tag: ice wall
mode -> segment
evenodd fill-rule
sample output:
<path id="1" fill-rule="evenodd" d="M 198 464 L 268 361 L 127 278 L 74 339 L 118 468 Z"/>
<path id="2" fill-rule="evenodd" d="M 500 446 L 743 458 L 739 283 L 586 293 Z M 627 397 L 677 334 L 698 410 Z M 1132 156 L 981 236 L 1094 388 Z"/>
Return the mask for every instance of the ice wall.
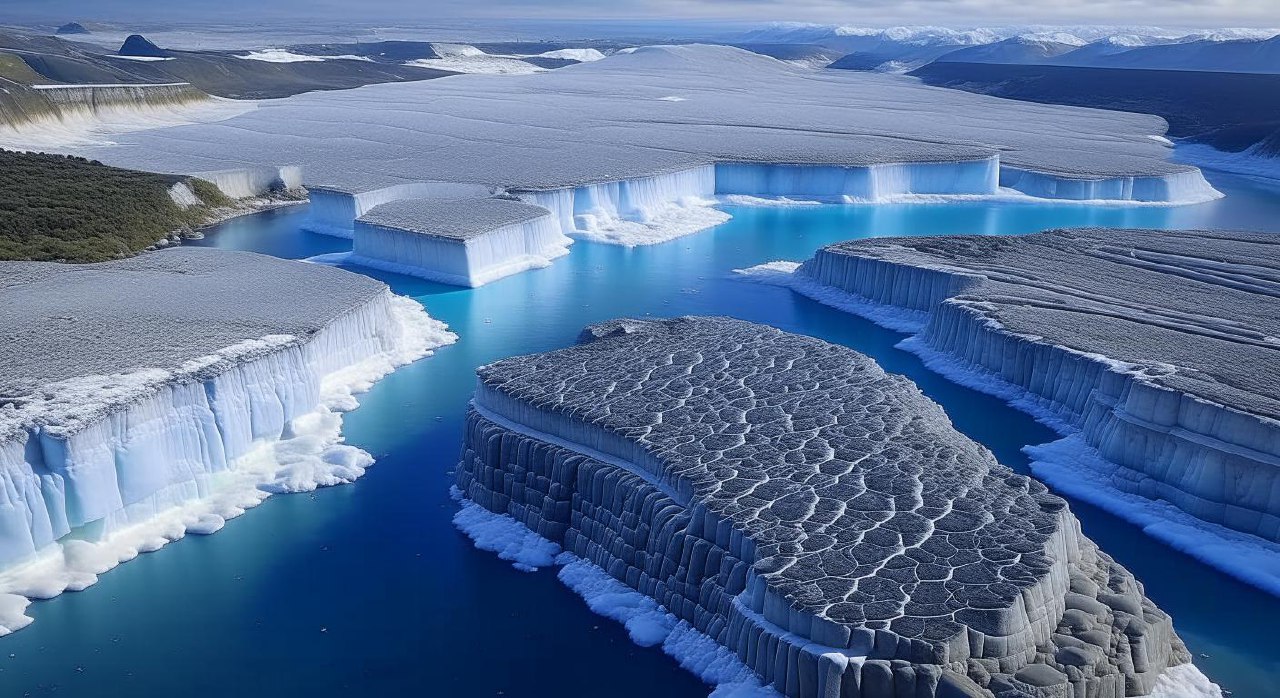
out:
<path id="1" fill-rule="evenodd" d="M 433 182 L 409 182 L 380 187 L 354 189 L 340 188 L 314 183 L 307 184 L 310 201 L 310 215 L 302 227 L 313 232 L 351 239 L 354 235 L 354 221 L 379 205 L 407 199 L 436 198 L 459 198 L 465 196 L 485 197 L 494 193 L 491 187 L 476 184 Z"/>
<path id="2" fill-rule="evenodd" d="M 893 163 L 856 167 L 746 163 L 721 163 L 716 166 L 716 193 L 721 194 L 737 194 L 757 196 L 798 196 L 837 199 L 850 198 L 875 202 L 887 196 L 906 194 L 993 194 L 998 191 L 999 161 L 997 155 L 981 160 L 949 162 Z"/>
<path id="3" fill-rule="evenodd" d="M 372 460 L 360 450 L 340 445 L 338 412 L 356 406 L 351 396 L 396 367 L 456 339 L 416 303 L 385 291 L 336 318 L 311 337 L 271 336 L 234 346 L 168 375 L 144 374 L 80 378 L 50 391 L 85 391 L 87 401 L 136 383 L 140 394 L 133 400 L 89 412 L 87 417 L 59 421 L 52 415 L 25 426 L 10 426 L 0 443 L 0 598 L 7 594 L 42 598 L 87 585 L 117 563 L 182 536 L 187 531 L 210 533 L 272 492 L 305 490 L 355 479 Z M 30 622 L 19 613 L 0 616 L 0 635 Z"/>
<path id="4" fill-rule="evenodd" d="M 965 381 L 1003 395 L 1069 434 L 1074 434 L 1115 468 L 1106 479 L 1113 488 L 1145 498 L 1170 502 L 1196 518 L 1274 541 L 1280 541 L 1280 423 L 1148 380 L 1140 368 L 1077 350 L 1022 333 L 1006 331 L 981 301 L 956 298 L 987 280 L 983 274 L 893 262 L 823 249 L 796 272 L 820 284 L 875 302 L 928 313 L 926 322 L 909 346 L 934 358 L 935 365 L 974 376 Z"/>
<path id="5" fill-rule="evenodd" d="M 1010 188 L 1037 198 L 1091 201 L 1126 201 L 1179 204 L 1196 203 L 1221 198 L 1221 194 L 1208 183 L 1198 169 L 1161 175 L 1096 178 L 1060 176 L 1005 165 L 1000 168 L 999 179 L 1000 186 Z"/>
<path id="6" fill-rule="evenodd" d="M 294 191 L 300 190 L 303 184 L 301 168 L 294 166 L 282 166 L 278 167 L 253 167 L 194 173 L 192 176 L 212 182 L 224 195 L 234 199 L 257 197 L 275 192 Z"/>
<path id="7" fill-rule="evenodd" d="M 654 176 L 605 182 L 570 188 L 517 192 L 525 201 L 547 208 L 558 222 L 565 235 L 590 231 L 625 221 L 646 222 L 671 204 L 690 199 L 705 200 L 715 196 L 717 171 L 715 166 L 708 165 Z"/>
<path id="8" fill-rule="evenodd" d="M 555 258 L 567 254 L 571 240 L 562 234 L 557 219 L 549 214 L 533 220 L 503 226 L 466 239 L 441 237 L 357 220 L 354 231 L 354 249 L 350 261 L 357 264 L 415 276 L 453 285 L 476 287 L 497 279 L 529 269 L 545 267 Z"/>

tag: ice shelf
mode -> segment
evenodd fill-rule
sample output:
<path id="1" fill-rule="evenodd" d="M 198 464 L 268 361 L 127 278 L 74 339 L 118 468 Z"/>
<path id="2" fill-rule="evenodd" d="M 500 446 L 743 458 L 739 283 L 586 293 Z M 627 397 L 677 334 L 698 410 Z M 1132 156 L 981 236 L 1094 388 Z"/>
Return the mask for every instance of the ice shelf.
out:
<path id="1" fill-rule="evenodd" d="M 470 501 L 511 518 L 639 592 L 730 651 L 766 683 L 788 696 L 984 696 L 1132 696 L 1150 694 L 1170 668 L 1199 675 L 1167 616 L 1145 597 L 1137 580 L 1083 536 L 1066 503 L 1038 482 L 1001 466 L 988 451 L 954 430 L 943 411 L 906 379 L 885 374 L 871 359 L 843 347 L 728 318 L 683 318 L 671 320 L 618 320 L 588 327 L 578 347 L 481 366 L 456 486 Z M 484 545 L 521 560 L 511 546 L 530 547 L 508 532 Z M 628 623 L 634 637 L 654 635 Z"/>
<path id="2" fill-rule="evenodd" d="M 0 403 L 0 634 L 25 626 L 26 597 L 44 598 L 91 584 L 102 571 L 190 532 L 211 533 L 270 494 L 352 481 L 373 459 L 361 450 L 340 444 L 340 412 L 356 406 L 352 396 L 395 368 L 456 339 L 414 301 L 396 296 L 381 282 L 341 270 L 245 253 L 182 247 L 109 263 L 81 265 L 0 261 Z"/>
<path id="3" fill-rule="evenodd" d="M 471 187 L 476 198 L 511 192 L 554 211 L 562 234 L 633 244 L 662 240 L 719 222 L 705 210 L 692 211 L 698 223 L 674 223 L 673 208 L 688 209 L 716 194 L 827 197 L 872 201 L 903 194 L 992 195 L 1004 188 L 1039 197 L 1177 203 L 1199 202 L 1219 196 L 1194 166 L 1167 161 L 1169 148 L 1151 137 L 1165 133 L 1166 122 L 1154 116 L 1011 101 L 924 85 L 906 77 L 850 71 L 814 71 L 728 46 L 650 46 L 537 75 L 469 76 L 302 95 L 262 103 L 257 110 L 220 122 L 118 135 L 109 146 L 71 143 L 55 148 L 138 169 L 183 173 L 297 166 L 313 196 L 313 230 L 351 237 L 355 220 L 380 204 L 410 198 L 461 198 L 430 193 L 441 186 Z"/>
<path id="4" fill-rule="evenodd" d="M 903 345 L 925 357 L 931 367 L 967 384 L 1001 396 L 1058 428 L 1065 438 L 1053 448 L 1036 450 L 1038 474 L 1145 526 L 1162 539 L 1274 593 L 1280 593 L 1280 424 L 1280 238 L 1267 233 L 1082 229 L 1012 237 L 962 236 L 860 240 L 828 246 L 795 272 L 797 290 L 887 324 L 886 319 L 915 319 L 914 336 Z M 825 295 L 827 291 L 846 294 L 850 303 Z"/>

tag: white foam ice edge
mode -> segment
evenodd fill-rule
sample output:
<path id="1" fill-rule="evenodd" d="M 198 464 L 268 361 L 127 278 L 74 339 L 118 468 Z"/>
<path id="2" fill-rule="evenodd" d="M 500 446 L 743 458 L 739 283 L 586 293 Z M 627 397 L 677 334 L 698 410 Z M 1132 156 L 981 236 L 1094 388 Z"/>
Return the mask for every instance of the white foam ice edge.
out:
<path id="1" fill-rule="evenodd" d="M 1023 449 L 1030 457 L 1032 473 L 1059 492 L 1095 505 L 1141 528 L 1144 533 L 1212 567 L 1225 572 L 1274 595 L 1280 596 L 1280 545 L 1196 518 L 1169 503 L 1153 500 L 1116 490 L 1108 481 L 1118 466 L 1106 460 L 1077 434 L 1043 445 L 1028 446 Z"/>
<path id="2" fill-rule="evenodd" d="M 0 572 L 0 637 L 20 629 L 35 620 L 25 613 L 32 599 L 50 599 L 66 591 L 80 591 L 97 582 L 99 575 L 146 552 L 152 552 L 189 534 L 211 534 L 221 529 L 227 520 L 237 517 L 274 494 L 313 491 L 317 488 L 353 482 L 374 462 L 371 454 L 342 442 L 342 413 L 358 407 L 357 395 L 400 366 L 432 354 L 435 349 L 458 340 L 445 324 L 430 317 L 422 306 L 412 299 L 391 295 L 391 314 L 403 326 L 400 345 L 324 376 L 320 385 L 320 408 L 293 421 L 291 438 L 260 442 L 225 471 L 211 476 L 208 495 L 172 506 L 143 521 L 122 528 L 97 541 L 67 538 L 52 544 L 33 559 Z M 225 353 L 189 362 L 193 368 L 226 360 Z M 270 344 L 285 341 L 282 335 L 256 340 Z"/>
<path id="3" fill-rule="evenodd" d="M 1047 444 L 1026 446 L 1022 450 L 1032 458 L 1032 473 L 1059 492 L 1101 508 L 1141 528 L 1148 535 L 1224 573 L 1280 597 L 1280 546 L 1230 529 L 1194 518 L 1173 505 L 1120 492 L 1105 481 L 1118 466 L 1105 460 L 1079 437 L 1079 430 L 1054 409 L 1050 402 L 989 372 L 976 369 L 949 354 L 934 349 L 916 334 L 923 329 L 928 313 L 895 308 L 817 282 L 796 272 L 800 265 L 793 262 L 772 262 L 733 272 L 742 281 L 784 286 L 823 304 L 856 314 L 888 329 L 909 334 L 895 347 L 916 354 L 928 369 L 957 384 L 1000 399 L 1058 432 L 1063 438 Z M 1113 370 L 1140 375 L 1145 368 L 1069 349 L 1062 349 L 1111 364 Z"/>
<path id="4" fill-rule="evenodd" d="M 454 525 L 471 539 L 477 548 L 495 553 L 521 571 L 531 571 L 557 565 L 559 580 L 582 598 L 593 612 L 623 624 L 633 642 L 642 647 L 658 646 L 687 670 L 713 686 L 711 698 L 778 698 L 779 694 L 770 687 L 762 685 L 758 677 L 729 650 L 671 613 L 651 598 L 625 585 L 594 564 L 562 550 L 559 545 L 538 535 L 509 515 L 494 513 L 465 498 L 455 485 L 449 493 L 462 506 L 453 519 Z"/>
<path id="5" fill-rule="evenodd" d="M 597 242 L 630 247 L 657 244 L 702 231 L 721 224 L 731 219 L 731 215 L 714 207 L 717 201 L 693 196 L 684 196 L 675 201 L 654 206 L 643 211 L 643 217 L 636 219 L 622 218 L 608 215 L 578 214 L 574 216 L 576 229 L 566 232 L 573 237 Z"/>
<path id="6" fill-rule="evenodd" d="M 746 282 L 784 287 L 831 307 L 864 317 L 879 325 L 898 332 L 913 333 L 922 330 L 927 319 L 927 313 L 886 306 L 867 299 L 820 283 L 803 274 L 797 274 L 800 263 L 782 260 L 769 262 L 743 269 L 733 269 L 733 277 Z"/>

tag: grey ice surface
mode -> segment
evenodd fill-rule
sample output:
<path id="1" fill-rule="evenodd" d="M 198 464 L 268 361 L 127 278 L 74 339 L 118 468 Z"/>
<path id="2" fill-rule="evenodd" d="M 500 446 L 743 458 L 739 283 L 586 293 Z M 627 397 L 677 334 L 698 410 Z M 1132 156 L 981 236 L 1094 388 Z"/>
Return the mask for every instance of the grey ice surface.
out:
<path id="1" fill-rule="evenodd" d="M 549 215 L 548 209 L 511 199 L 499 198 L 478 198 L 474 199 L 406 199 L 379 205 L 358 219 L 362 223 L 403 230 L 430 236 L 463 241 L 483 235 L 501 227 L 518 224 Z"/>
<path id="2" fill-rule="evenodd" d="M 841 346 L 729 318 L 688 317 L 669 320 L 617 320 L 588 327 L 579 346 L 482 366 L 457 479 L 460 489 L 480 505 L 507 514 L 652 598 L 720 643 L 786 696 L 982 696 L 980 685 L 1001 698 L 1146 695 L 1162 671 L 1190 659 L 1166 615 L 1147 599 L 1133 577 L 1083 537 L 1065 502 L 1040 483 L 1000 465 L 987 450 L 955 430 L 942 410 L 906 378 L 887 374 L 870 358 Z M 842 656 L 867 658 L 845 664 Z"/>
<path id="3" fill-rule="evenodd" d="M 24 396 L 46 384 L 82 376 L 109 375 L 147 368 L 172 369 L 242 341 L 287 334 L 304 340 L 339 316 L 383 292 L 385 285 L 368 277 L 327 266 L 283 260 L 258 254 L 201 248 L 175 248 L 112 262 L 78 265 L 43 262 L 0 262 L 0 389 L 0 403 Z"/>
<path id="4" fill-rule="evenodd" d="M 996 320 L 1009 332 L 1041 337 L 1041 341 L 1147 368 L 1147 381 L 1246 412 L 1280 420 L 1280 234 L 1240 232 L 1092 229 L 1069 229 L 1024 236 L 960 236 L 856 240 L 827 247 L 826 251 L 883 260 L 905 265 L 982 275 L 956 298 L 981 304 L 983 314 Z"/>
<path id="5" fill-rule="evenodd" d="M 1169 148 L 1148 137 L 1166 132 L 1165 121 L 1155 116 L 1010 101 L 924 85 L 907 77 L 847 71 L 813 71 L 728 46 L 653 46 L 542 74 L 512 76 L 468 75 L 408 84 L 383 85 L 262 102 L 255 111 L 224 121 L 112 136 L 117 145 L 71 149 L 111 164 L 149 170 L 185 173 L 265 165 L 302 165 L 307 184 L 358 192 L 419 180 L 471 182 L 513 189 L 547 189 L 666 173 L 720 160 L 797 164 L 865 165 L 878 163 L 970 160 L 999 154 L 1002 164 L 1071 177 L 1162 175 L 1194 169 L 1166 161 Z"/>
<path id="6" fill-rule="evenodd" d="M 1055 532 L 1064 502 L 1037 482 L 1000 466 L 988 451 L 953 429 L 944 411 L 904 377 L 888 375 L 868 356 L 818 340 L 728 318 L 685 318 L 663 322 L 622 320 L 588 328 L 595 341 L 559 351 L 505 360 L 480 368 L 478 377 L 491 388 L 537 409 L 552 411 L 637 441 L 692 489 L 693 497 L 756 540 L 757 568 L 800 609 L 849 625 L 888 620 L 899 634 L 936 640 L 950 638 L 971 609 L 1007 605 L 1050 570 L 1043 543 Z"/>

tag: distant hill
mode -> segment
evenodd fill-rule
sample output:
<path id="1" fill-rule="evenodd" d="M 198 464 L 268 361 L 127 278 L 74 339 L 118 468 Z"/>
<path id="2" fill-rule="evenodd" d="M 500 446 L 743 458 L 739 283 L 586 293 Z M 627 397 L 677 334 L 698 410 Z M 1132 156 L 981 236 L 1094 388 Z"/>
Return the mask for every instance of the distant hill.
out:
<path id="1" fill-rule="evenodd" d="M 76 22 L 69 22 L 58 27 L 54 34 L 61 35 L 74 35 L 87 34 L 92 33 L 86 27 Z"/>
<path id="2" fill-rule="evenodd" d="M 1052 58 L 1078 50 L 1084 45 L 1078 38 L 1067 35 L 1045 37 L 1031 36 L 1017 36 L 990 44 L 965 48 L 946 53 L 938 58 L 939 62 L 1030 64 L 1045 62 Z"/>
<path id="3" fill-rule="evenodd" d="M 171 54 L 140 35 L 136 34 L 127 37 L 123 44 L 117 54 L 123 56 L 157 58 L 162 58 L 171 57 Z"/>
<path id="4" fill-rule="evenodd" d="M 1204 40 L 1167 42 L 1129 47 L 1125 50 L 1101 51 L 1091 45 L 1056 57 L 1051 63 L 1077 66 L 1143 69 L 1280 74 L 1280 35 L 1266 39 Z"/>
<path id="5" fill-rule="evenodd" d="M 982 63 L 934 62 L 909 73 L 926 83 L 1019 100 L 1156 114 L 1168 120 L 1170 136 L 1202 142 L 1227 151 L 1239 151 L 1258 143 L 1280 144 L 1280 75 L 1249 73 L 1218 73 L 1197 71 L 1128 69 L 1040 65 L 1015 65 Z"/>

